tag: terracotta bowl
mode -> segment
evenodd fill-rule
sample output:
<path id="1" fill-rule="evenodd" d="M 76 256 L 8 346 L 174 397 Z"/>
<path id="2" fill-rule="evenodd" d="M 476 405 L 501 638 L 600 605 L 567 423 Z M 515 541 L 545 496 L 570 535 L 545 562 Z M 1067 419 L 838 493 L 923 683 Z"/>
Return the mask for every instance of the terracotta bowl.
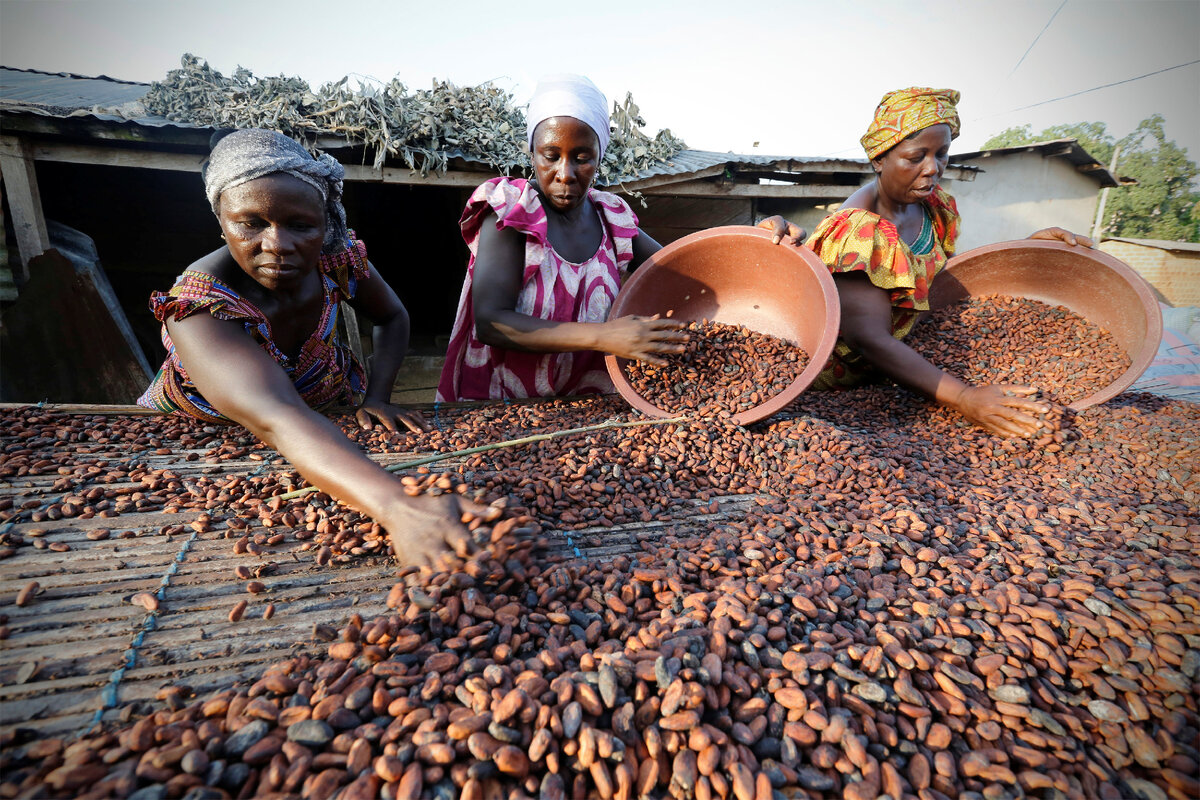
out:
<path id="1" fill-rule="evenodd" d="M 967 297 L 994 295 L 1016 296 L 1063 306 L 1110 332 L 1131 360 L 1130 367 L 1106 387 L 1071 404 L 1071 409 L 1080 410 L 1109 400 L 1132 385 L 1153 361 L 1162 335 L 1161 312 L 1150 285 L 1127 264 L 1100 250 L 1071 246 L 1059 241 L 1019 240 L 982 246 L 953 257 L 934 281 L 930 294 L 930 306 L 935 310 Z"/>
<path id="2" fill-rule="evenodd" d="M 673 318 L 689 321 L 702 319 L 744 326 L 758 332 L 780 337 L 804 349 L 811 359 L 808 366 L 783 392 L 731 417 L 734 424 L 745 425 L 763 419 L 788 405 L 815 380 L 833 349 L 840 323 L 840 310 L 836 289 L 826 266 L 809 249 L 772 244 L 769 232 L 750 226 L 725 226 L 697 232 L 667 245 L 636 270 L 621 289 L 609 316 L 672 314 Z M 634 391 L 621 367 L 627 361 L 610 355 L 606 358 L 608 370 L 618 392 L 634 407 L 647 415 L 660 418 L 673 415 L 671 411 L 655 406 Z"/>

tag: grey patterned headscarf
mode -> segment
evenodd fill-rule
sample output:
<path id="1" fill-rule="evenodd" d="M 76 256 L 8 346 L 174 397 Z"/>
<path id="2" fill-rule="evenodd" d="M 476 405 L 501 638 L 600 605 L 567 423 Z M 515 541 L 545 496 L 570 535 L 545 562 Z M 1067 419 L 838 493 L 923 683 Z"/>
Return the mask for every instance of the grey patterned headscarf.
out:
<path id="1" fill-rule="evenodd" d="M 344 168 L 335 158 L 323 153 L 315 158 L 298 142 L 280 133 L 264 129 L 246 129 L 236 131 L 222 138 L 213 149 L 203 171 L 206 194 L 214 213 L 218 212 L 218 199 L 225 190 L 270 174 L 281 173 L 294 176 L 319 190 L 325 204 L 327 228 L 323 248 L 325 254 L 339 252 L 347 247 L 347 228 L 345 212 L 341 202 L 343 186 Z"/>

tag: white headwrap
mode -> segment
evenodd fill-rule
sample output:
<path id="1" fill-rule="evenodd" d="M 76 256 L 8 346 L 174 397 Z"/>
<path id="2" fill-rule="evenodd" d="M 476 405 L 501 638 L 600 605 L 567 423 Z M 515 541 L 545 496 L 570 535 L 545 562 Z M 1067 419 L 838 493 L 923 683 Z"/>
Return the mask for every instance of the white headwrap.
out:
<path id="1" fill-rule="evenodd" d="M 599 141 L 599 159 L 602 159 L 610 139 L 610 126 L 607 100 L 601 91 L 586 77 L 573 74 L 557 74 L 541 78 L 529 103 L 526 119 L 527 123 L 527 141 L 531 150 L 535 128 L 541 122 L 552 117 L 567 116 L 583 121 L 596 133 Z"/>

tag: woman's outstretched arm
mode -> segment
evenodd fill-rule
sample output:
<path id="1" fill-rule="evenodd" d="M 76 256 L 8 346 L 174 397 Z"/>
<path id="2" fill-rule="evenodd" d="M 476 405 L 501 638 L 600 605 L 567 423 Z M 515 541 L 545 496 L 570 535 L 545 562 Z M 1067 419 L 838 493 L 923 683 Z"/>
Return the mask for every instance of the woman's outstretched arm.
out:
<path id="1" fill-rule="evenodd" d="M 181 320 L 169 319 L 166 324 L 182 364 L 202 395 L 221 413 L 244 426 L 287 459 L 311 485 L 378 521 L 389 533 L 398 559 L 405 563 L 431 566 L 440 554 L 452 549 L 462 554 L 470 540 L 460 518 L 467 502 L 455 495 L 412 498 L 405 493 L 399 480 L 367 458 L 333 422 L 306 406 L 284 371 L 245 333 L 239 322 L 216 319 L 204 313 Z"/>
<path id="2" fill-rule="evenodd" d="M 965 418 L 995 434 L 1007 437 L 1030 437 L 1043 426 L 1035 415 L 1047 413 L 1049 405 L 1025 398 L 1038 392 L 1035 387 L 1003 384 L 972 386 L 942 371 L 909 346 L 890 335 L 891 305 L 887 291 L 875 286 L 861 273 L 834 274 L 841 305 L 841 338 L 875 367 L 898 383 L 959 411 Z"/>

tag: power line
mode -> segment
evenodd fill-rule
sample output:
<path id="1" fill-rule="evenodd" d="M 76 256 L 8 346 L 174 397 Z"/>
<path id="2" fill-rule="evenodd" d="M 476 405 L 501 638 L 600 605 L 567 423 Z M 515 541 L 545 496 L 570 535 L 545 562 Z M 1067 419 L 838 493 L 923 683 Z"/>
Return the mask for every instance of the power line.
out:
<path id="1" fill-rule="evenodd" d="M 1013 68 L 1009 75 L 1010 78 L 1017 70 L 1063 8 L 1067 4 L 1067 0 L 1063 1 L 1036 36 Z"/>
<path id="2" fill-rule="evenodd" d="M 1194 65 L 1200 63 L 1200 58 L 1192 61 L 1157 70 L 1149 73 L 1110 83 L 1047 100 L 1016 108 L 1004 112 L 974 119 L 986 119 L 1005 114 L 1017 112 L 1090 93 L 1096 91 L 1131 82 L 1174 70 Z"/>
<path id="3" fill-rule="evenodd" d="M 1064 100 L 1115 86 L 1124 84 L 1178 69 L 1200 64 L 1200 59 L 1191 61 L 1165 68 L 1141 75 L 1094 87 L 1062 96 L 997 113 L 978 117 L 972 117 L 968 122 L 976 122 L 993 118 Z M 859 149 L 852 147 L 829 153 L 825 153 L 823 157 L 833 157 Z"/>

